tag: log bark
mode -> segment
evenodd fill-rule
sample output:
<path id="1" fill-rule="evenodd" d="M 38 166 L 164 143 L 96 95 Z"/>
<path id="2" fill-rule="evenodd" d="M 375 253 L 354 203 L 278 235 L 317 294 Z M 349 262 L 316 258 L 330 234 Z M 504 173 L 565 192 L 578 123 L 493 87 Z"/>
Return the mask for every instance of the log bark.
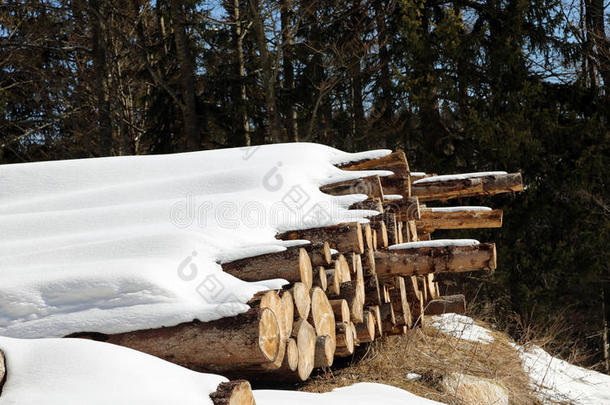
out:
<path id="1" fill-rule="evenodd" d="M 260 255 L 246 258 L 222 264 L 222 270 L 245 281 L 259 281 L 274 278 L 283 278 L 290 282 L 304 282 L 310 289 L 312 284 L 312 265 L 308 254 L 305 248 L 299 246 L 289 248 L 285 251 Z"/>
<path id="2" fill-rule="evenodd" d="M 382 298 L 382 290 L 381 290 L 378 278 L 375 274 L 371 276 L 367 276 L 364 280 L 364 287 L 365 291 L 364 293 L 365 297 L 364 304 L 366 306 L 380 305 L 383 303 Z"/>
<path id="3" fill-rule="evenodd" d="M 418 286 L 417 278 L 415 275 L 410 277 L 405 277 L 405 284 L 408 302 L 409 302 L 413 325 L 413 327 L 419 326 L 423 327 L 425 322 L 424 313 L 424 304 L 423 295 Z"/>
<path id="4" fill-rule="evenodd" d="M 249 381 L 243 380 L 234 380 L 236 381 L 231 381 L 220 383 L 215 392 L 210 394 L 210 397 L 214 405 L 255 405 L 255 401 Z"/>
<path id="5" fill-rule="evenodd" d="M 425 307 L 425 315 L 440 315 L 446 313 L 451 313 L 464 314 L 466 309 L 466 303 L 465 296 L 461 294 L 457 294 L 459 295 L 443 296 L 437 299 L 434 299 L 427 303 Z"/>
<path id="6" fill-rule="evenodd" d="M 488 228 L 498 228 L 502 226 L 503 210 L 479 210 L 475 211 L 469 210 L 464 210 L 448 212 L 434 211 L 428 207 L 421 210 L 421 218 L 415 222 L 418 231 L 426 233 L 430 233 L 438 229 L 465 229 Z"/>
<path id="7" fill-rule="evenodd" d="M 332 339 L 333 349 L 335 346 L 336 339 L 335 330 L 335 319 L 333 311 L 326 294 L 320 288 L 313 288 L 311 295 L 311 310 L 310 312 L 309 323 L 313 325 L 317 335 L 318 336 L 328 335 Z"/>
<path id="8" fill-rule="evenodd" d="M 494 270 L 496 266 L 496 254 L 495 243 L 482 243 L 474 246 L 459 246 L 431 247 L 411 249 L 381 251 L 375 252 L 376 271 L 379 277 L 386 277 L 392 275 L 422 275 L 439 272 L 459 272 L 483 270 Z"/>
<path id="9" fill-rule="evenodd" d="M 328 241 L 330 247 L 342 252 L 354 252 L 362 255 L 364 249 L 364 245 L 362 231 L 360 223 L 356 222 L 351 222 L 325 227 L 291 231 L 278 234 L 275 238 L 286 240 L 290 240 L 303 239 L 311 241 L 313 243 L 321 243 Z"/>
<path id="10" fill-rule="evenodd" d="M 275 361 L 280 351 L 281 329 L 276 315 L 269 308 L 253 308 L 245 313 L 205 323 L 195 321 L 168 327 L 108 335 L 105 341 L 138 350 L 194 370 L 222 371 L 235 369 L 241 366 L 259 364 Z"/>
<path id="11" fill-rule="evenodd" d="M 332 366 L 334 359 L 335 350 L 332 344 L 332 339 L 327 335 L 323 335 L 321 336 L 317 336 L 316 340 L 316 344 L 314 364 L 314 368 L 324 368 Z"/>
<path id="12" fill-rule="evenodd" d="M 350 323 L 336 322 L 336 345 L 335 356 L 342 357 L 348 356 L 354 353 L 354 337 L 352 328 Z"/>
<path id="13" fill-rule="evenodd" d="M 357 179 L 339 182 L 321 186 L 320 190 L 325 193 L 337 196 L 355 194 L 362 194 L 366 195 L 370 198 L 377 198 L 383 200 L 383 193 L 381 183 L 379 176 L 369 176 Z"/>
<path id="14" fill-rule="evenodd" d="M 397 324 L 395 315 L 393 307 L 391 303 L 383 303 L 380 307 L 381 324 L 384 333 L 393 330 Z"/>
<path id="15" fill-rule="evenodd" d="M 364 273 L 366 276 L 375 275 L 376 273 L 375 259 L 374 255 L 375 251 L 369 250 L 364 253 L 364 258 L 363 262 L 361 259 L 362 266 Z"/>
<path id="16" fill-rule="evenodd" d="M 337 296 L 330 296 L 333 298 L 345 299 L 347 301 L 350 311 L 350 319 L 357 324 L 363 321 L 363 317 L 364 297 L 362 293 L 362 283 L 357 280 L 353 280 L 351 281 L 342 283 L 340 287 L 340 294 Z"/>
<path id="17" fill-rule="evenodd" d="M 300 246 L 298 247 L 304 248 L 308 253 L 313 267 L 322 266 L 328 266 L 331 262 L 331 251 L 330 246 L 327 241 L 322 243 L 313 243 L 308 245 Z"/>
<path id="18" fill-rule="evenodd" d="M 336 268 L 334 269 L 326 269 L 327 283 L 328 288 L 326 292 L 327 292 L 329 296 L 338 296 L 340 293 L 341 275 L 341 271 Z M 338 263 L 335 267 L 341 267 Z"/>
<path id="19" fill-rule="evenodd" d="M 332 308 L 336 321 L 343 322 L 350 322 L 350 310 L 347 301 L 344 299 L 335 299 L 333 300 L 328 300 Z"/>
<path id="20" fill-rule="evenodd" d="M 369 198 L 365 200 L 355 203 L 349 206 L 349 209 L 368 210 L 372 211 L 376 211 L 380 214 L 383 213 L 382 199 L 376 197 L 374 198 Z"/>
<path id="21" fill-rule="evenodd" d="M 388 234 L 387 230 L 386 225 L 383 221 L 371 221 L 371 228 L 377 232 L 377 249 L 382 249 L 388 247 Z"/>
<path id="22" fill-rule="evenodd" d="M 409 177 L 409 168 L 405 153 L 402 151 L 397 151 L 380 158 L 347 163 L 338 166 L 344 170 L 388 170 L 393 172 L 395 177 L 405 178 Z"/>
<path id="23" fill-rule="evenodd" d="M 392 245 L 394 244 L 398 244 L 398 236 L 396 215 L 390 212 L 383 212 L 385 213 L 374 217 L 370 217 L 370 221 L 383 221 L 385 225 L 388 239 L 388 244 Z"/>
<path id="24" fill-rule="evenodd" d="M 355 324 L 356 334 L 358 341 L 362 343 L 367 343 L 372 342 L 375 338 L 375 318 L 374 313 L 368 310 L 364 310 L 364 318 L 363 323 Z"/>
<path id="25" fill-rule="evenodd" d="M 392 194 L 397 195 L 401 195 L 404 197 L 411 197 L 411 182 L 410 178 L 402 178 L 390 176 L 391 177 L 382 177 L 381 181 L 383 193 L 386 195 Z"/>
<path id="26" fill-rule="evenodd" d="M 400 200 L 397 200 L 383 203 L 384 213 L 391 213 L 395 214 L 397 221 L 401 221 L 416 220 L 420 219 L 421 215 L 418 197 L 404 197 Z"/>
<path id="27" fill-rule="evenodd" d="M 502 174 L 445 181 L 438 181 L 422 183 L 416 183 L 412 185 L 412 193 L 419 198 L 420 202 L 436 200 L 444 201 L 450 199 L 474 196 L 491 195 L 502 193 L 523 191 L 522 177 L 520 173 L 511 173 L 509 174 Z"/>

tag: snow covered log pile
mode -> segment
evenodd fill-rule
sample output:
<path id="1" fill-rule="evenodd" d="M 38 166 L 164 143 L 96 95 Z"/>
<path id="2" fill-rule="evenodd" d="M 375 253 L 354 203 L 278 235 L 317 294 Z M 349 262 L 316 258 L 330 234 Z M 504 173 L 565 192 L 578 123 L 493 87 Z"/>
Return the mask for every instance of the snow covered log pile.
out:
<path id="1" fill-rule="evenodd" d="M 420 203 L 524 190 L 519 173 L 494 172 L 439 176 L 411 172 L 404 152 L 377 151 L 349 154 L 315 144 L 290 144 L 164 156 L 99 159 L 7 166 L 0 181 L 10 193 L 0 197 L 0 263 L 9 282 L 0 284 L 0 295 L 15 298 L 15 302 L 0 303 L 0 334 L 19 338 L 68 336 L 95 339 L 135 349 L 198 371 L 220 373 L 237 378 L 305 381 L 315 368 L 331 367 L 334 357 L 344 357 L 383 335 L 402 334 L 425 323 L 424 315 L 465 311 L 465 296 L 441 296 L 435 274 L 496 269 L 496 245 L 472 240 L 432 240 L 434 230 L 501 227 L 503 211 L 482 207 L 429 207 Z M 258 223 L 244 208 L 258 204 L 266 214 L 281 203 L 291 210 Z M 240 382 L 221 386 L 213 401 L 241 397 L 249 389 Z M 23 187 L 29 181 L 38 187 Z"/>

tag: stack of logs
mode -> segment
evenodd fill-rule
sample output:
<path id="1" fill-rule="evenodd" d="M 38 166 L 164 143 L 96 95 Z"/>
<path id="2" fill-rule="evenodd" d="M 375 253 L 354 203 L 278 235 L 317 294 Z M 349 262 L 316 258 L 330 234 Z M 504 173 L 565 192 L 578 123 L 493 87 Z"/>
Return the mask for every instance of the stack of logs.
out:
<path id="1" fill-rule="evenodd" d="M 224 271 L 247 282 L 281 277 L 290 283 L 281 290 L 260 292 L 249 303 L 251 309 L 246 313 L 205 323 L 195 321 L 170 327 L 105 336 L 104 340 L 148 353 L 195 370 L 221 373 L 226 375 L 261 380 L 305 381 L 314 369 L 330 367 L 335 357 L 351 356 L 357 348 L 382 336 L 404 334 L 410 329 L 424 325 L 424 316 L 449 312 L 464 313 L 466 303 L 463 295 L 441 296 L 435 273 L 492 270 L 496 268 L 496 249 L 493 242 L 462 246 L 449 244 L 418 247 L 390 245 L 429 240 L 433 230 L 500 227 L 502 223 L 502 211 L 473 207 L 446 209 L 427 208 L 422 202 L 523 191 L 521 175 L 492 172 L 418 181 L 427 176 L 422 173 L 411 173 L 404 152 L 399 151 L 382 158 L 341 165 L 343 170 L 389 170 L 395 174 L 387 177 L 372 176 L 321 187 L 322 191 L 332 195 L 367 194 L 369 199 L 352 205 L 350 209 L 371 210 L 370 223 L 344 223 L 328 227 L 290 231 L 276 235 L 281 240 L 308 240 L 311 244 L 291 247 L 284 251 L 221 264 Z M 228 403 L 249 390 L 248 382 L 238 381 L 223 385 L 212 397 L 215 403 Z"/>

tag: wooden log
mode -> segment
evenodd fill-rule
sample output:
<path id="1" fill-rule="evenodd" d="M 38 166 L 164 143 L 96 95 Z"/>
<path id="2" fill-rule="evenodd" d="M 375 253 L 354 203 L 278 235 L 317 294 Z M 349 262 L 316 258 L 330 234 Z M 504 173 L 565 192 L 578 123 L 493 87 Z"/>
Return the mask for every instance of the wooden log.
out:
<path id="1" fill-rule="evenodd" d="M 326 368 L 332 366 L 334 360 L 335 348 L 333 347 L 331 338 L 327 335 L 323 335 L 321 336 L 317 336 L 316 341 L 315 355 L 314 364 L 314 368 Z"/>
<path id="2" fill-rule="evenodd" d="M 331 248 L 338 250 L 340 252 L 354 252 L 360 254 L 364 252 L 364 245 L 362 231 L 360 223 L 356 222 L 350 222 L 326 227 L 306 229 L 286 232 L 276 235 L 276 238 L 284 240 L 293 240 L 302 239 L 311 241 L 311 243 L 321 243 L 327 241 Z"/>
<path id="3" fill-rule="evenodd" d="M 422 294 L 424 305 L 429 301 L 429 290 L 427 285 L 427 281 L 426 277 L 417 277 L 418 286 L 419 290 Z"/>
<path id="4" fill-rule="evenodd" d="M 405 277 L 405 284 L 408 302 L 409 302 L 413 325 L 413 327 L 418 326 L 423 327 L 425 319 L 424 316 L 424 302 L 422 293 L 419 289 L 416 275 L 409 277 Z"/>
<path id="5" fill-rule="evenodd" d="M 365 275 L 367 276 L 374 275 L 376 274 L 376 270 L 375 261 L 374 251 L 370 250 L 364 253 L 364 260 L 361 259 L 361 264 Z"/>
<path id="6" fill-rule="evenodd" d="M 245 380 L 234 380 L 236 381 L 231 381 L 220 383 L 216 391 L 209 395 L 214 405 L 255 405 L 255 401 L 251 387 L 249 382 Z"/>
<path id="7" fill-rule="evenodd" d="M 309 320 L 309 323 L 314 326 L 317 336 L 327 335 L 332 339 L 333 349 L 336 341 L 335 328 L 335 319 L 333 310 L 325 293 L 321 289 L 314 287 L 311 293 L 311 308 Z"/>
<path id="8" fill-rule="evenodd" d="M 372 306 L 368 307 L 368 310 L 372 312 L 375 318 L 375 337 L 379 337 L 383 336 L 383 328 L 381 312 L 379 304 L 374 306 Z"/>
<path id="9" fill-rule="evenodd" d="M 352 333 L 354 341 L 354 345 L 355 347 L 360 346 L 360 341 L 358 340 L 356 328 L 354 323 L 350 321 L 349 325 L 352 331 Z"/>
<path id="10" fill-rule="evenodd" d="M 331 298 L 341 298 L 347 300 L 350 311 L 350 318 L 352 322 L 359 323 L 363 321 L 364 296 L 362 294 L 362 290 L 361 281 L 355 280 L 342 283 L 340 287 L 340 295 L 335 297 L 331 296 Z"/>
<path id="11" fill-rule="evenodd" d="M 371 250 L 375 251 L 378 250 L 378 244 L 377 235 L 377 231 L 373 229 L 372 230 L 372 235 L 373 249 Z"/>
<path id="12" fill-rule="evenodd" d="M 389 202 L 385 202 L 383 205 L 384 209 L 384 213 L 392 213 L 396 215 L 396 220 L 400 221 L 417 220 L 421 218 L 421 214 L 418 197 L 404 197 L 400 200 L 397 200 Z"/>
<path id="13" fill-rule="evenodd" d="M 331 249 L 329 243 L 325 241 L 321 243 L 320 242 L 307 245 L 301 246 L 300 247 L 304 248 L 308 253 L 310 257 L 311 261 L 313 267 L 323 266 L 327 266 L 331 264 Z"/>
<path id="14" fill-rule="evenodd" d="M 275 361 L 280 351 L 281 329 L 276 315 L 269 308 L 253 308 L 245 313 L 209 322 L 194 321 L 173 326 L 108 335 L 105 340 L 109 343 L 116 344 L 138 350 L 194 370 L 222 371 L 235 369 L 245 365 L 252 365 Z"/>
<path id="15" fill-rule="evenodd" d="M 406 222 L 408 223 L 409 236 L 409 242 L 414 242 L 419 240 L 419 234 L 416 227 L 416 223 L 414 220 L 410 220 Z"/>
<path id="16" fill-rule="evenodd" d="M 375 221 L 370 221 L 370 225 L 373 230 L 376 231 L 377 237 L 377 245 L 376 243 L 377 250 L 389 247 L 388 246 L 388 235 L 386 226 L 384 222 L 380 220 Z"/>
<path id="17" fill-rule="evenodd" d="M 435 277 L 434 273 L 433 273 L 426 275 L 427 279 L 427 286 L 429 289 L 429 296 L 433 299 L 437 299 L 440 297 L 440 293 L 438 288 L 438 284 L 434 281 Z"/>
<path id="18" fill-rule="evenodd" d="M 394 329 L 397 323 L 392 303 L 384 303 L 379 307 L 380 309 L 381 323 L 383 332 L 390 331 Z"/>
<path id="19" fill-rule="evenodd" d="M 338 322 L 336 324 L 336 345 L 335 356 L 342 357 L 348 356 L 354 353 L 354 338 L 353 331 L 351 327 L 350 323 Z"/>
<path id="20" fill-rule="evenodd" d="M 397 225 L 398 239 L 399 244 L 405 242 L 405 240 L 403 236 L 403 222 L 401 221 L 397 221 Z"/>
<path id="21" fill-rule="evenodd" d="M 332 308 L 336 321 L 345 322 L 350 322 L 350 310 L 347 301 L 344 299 L 333 299 L 328 301 Z"/>
<path id="22" fill-rule="evenodd" d="M 333 296 L 339 296 L 340 292 L 341 276 L 340 264 L 336 264 L 335 269 L 326 269 L 327 283 L 327 291 L 328 295 Z"/>
<path id="23" fill-rule="evenodd" d="M 378 277 L 375 275 L 365 277 L 364 282 L 364 290 L 365 288 L 364 297 L 365 295 L 364 305 L 367 306 L 381 305 L 383 301 L 382 298 L 382 290 L 381 290 Z"/>
<path id="24" fill-rule="evenodd" d="M 522 177 L 520 173 L 500 174 L 495 174 L 483 176 L 474 173 L 472 177 L 448 180 L 444 179 L 440 175 L 438 181 L 430 181 L 428 177 L 424 183 L 415 182 L 411 187 L 413 195 L 418 196 L 421 201 L 428 201 L 437 200 L 444 201 L 449 199 L 475 196 L 492 195 L 509 192 L 518 192 L 523 191 Z"/>
<path id="25" fill-rule="evenodd" d="M 308 319 L 310 313 L 311 305 L 310 290 L 302 283 L 294 283 L 290 291 L 292 295 L 294 303 L 294 314 L 297 319 Z"/>
<path id="26" fill-rule="evenodd" d="M 382 188 L 384 195 L 391 195 L 389 194 L 397 195 L 401 195 L 404 197 L 411 197 L 411 182 L 410 178 L 388 177 L 382 177 L 381 182 Z"/>
<path id="27" fill-rule="evenodd" d="M 374 198 L 369 198 L 365 200 L 355 203 L 349 206 L 349 209 L 364 210 L 376 211 L 379 214 L 383 213 L 383 207 L 381 198 L 376 197 Z"/>
<path id="28" fill-rule="evenodd" d="M 364 245 L 365 250 L 374 250 L 372 235 L 372 230 L 370 224 L 366 223 L 368 224 L 363 224 L 362 226 Z"/>
<path id="29" fill-rule="evenodd" d="M 461 294 L 457 294 L 459 295 L 443 296 L 432 300 L 426 304 L 425 309 L 425 315 L 440 315 L 446 313 L 454 313 L 461 314 L 465 313 L 466 307 L 466 303 L 465 296 Z"/>
<path id="30" fill-rule="evenodd" d="M 314 366 L 316 339 L 316 332 L 313 326 L 306 320 L 300 320 L 295 323 L 295 329 L 292 335 L 296 337 L 298 352 L 298 360 L 297 373 L 300 380 L 304 381 L 310 376 Z"/>
<path id="31" fill-rule="evenodd" d="M 375 318 L 374 313 L 368 310 L 364 310 L 364 321 L 361 323 L 355 325 L 357 339 L 362 343 L 366 343 L 371 342 L 375 339 Z"/>
<path id="32" fill-rule="evenodd" d="M 339 267 L 335 266 L 335 271 L 339 270 L 340 274 L 340 281 L 342 282 L 351 281 L 352 277 L 351 276 L 351 272 L 349 263 L 345 256 L 343 254 L 339 254 L 335 262 L 338 263 Z"/>
<path id="33" fill-rule="evenodd" d="M 313 275 L 313 286 L 315 286 L 320 288 L 324 291 L 326 291 L 328 287 L 328 283 L 326 270 L 324 267 L 320 266 L 314 270 Z"/>
<path id="34" fill-rule="evenodd" d="M 438 229 L 465 229 L 488 228 L 498 228 L 502 226 L 503 215 L 503 211 L 499 209 L 495 210 L 474 210 L 471 208 L 465 207 L 459 211 L 459 207 L 455 207 L 455 211 L 441 211 L 430 208 L 425 208 L 421 210 L 421 218 L 414 223 L 419 231 L 425 233 L 430 233 Z"/>
<path id="35" fill-rule="evenodd" d="M 278 372 L 285 372 L 283 371 L 293 372 L 297 371 L 299 358 L 299 351 L 297 343 L 298 342 L 292 337 L 287 340 L 286 350 L 284 358 L 282 365 L 278 370 Z"/>
<path id="36" fill-rule="evenodd" d="M 340 165 L 338 166 L 344 170 L 388 170 L 394 173 L 393 177 L 405 178 L 409 177 L 409 168 L 404 151 L 397 151 L 380 158 L 358 161 Z"/>
<path id="37" fill-rule="evenodd" d="M 344 181 L 321 186 L 320 190 L 325 193 L 337 196 L 343 195 L 360 194 L 366 195 L 370 198 L 376 198 L 383 199 L 383 192 L 379 176 L 375 175 L 356 179 Z"/>
<path id="38" fill-rule="evenodd" d="M 433 247 L 381 251 L 375 252 L 375 260 L 376 270 L 379 277 L 387 277 L 393 275 L 423 275 L 438 272 L 460 272 L 482 270 L 494 270 L 496 266 L 496 254 L 495 243 L 482 243 L 474 246 L 455 246 Z"/>
<path id="39" fill-rule="evenodd" d="M 5 356 L 2 350 L 0 350 L 0 395 L 2 394 L 2 390 L 5 382 L 6 380 L 7 373 Z"/>
<path id="40" fill-rule="evenodd" d="M 245 281 L 259 281 L 274 278 L 283 278 L 290 282 L 304 282 L 310 289 L 312 284 L 312 265 L 308 254 L 305 248 L 299 246 L 289 248 L 281 252 L 272 253 L 250 257 L 222 264 L 223 271 L 232 275 Z"/>
<path id="41" fill-rule="evenodd" d="M 388 238 L 388 243 L 392 245 L 394 244 L 398 244 L 398 235 L 396 215 L 390 212 L 384 212 L 384 214 L 374 217 L 369 220 L 373 221 L 380 220 L 384 222 Z"/>
<path id="42" fill-rule="evenodd" d="M 294 314 L 294 308 L 288 309 L 285 307 L 290 304 L 294 307 L 294 303 L 291 292 L 287 294 L 283 293 L 285 298 L 282 299 L 279 293 L 273 290 L 257 293 L 248 303 L 250 307 L 266 308 L 272 310 L 276 317 L 280 328 L 280 341 L 278 353 L 274 361 L 267 362 L 260 367 L 266 370 L 275 370 L 281 367 L 285 353 L 286 346 L 286 342 L 291 333 Z M 289 310 L 289 314 L 285 313 Z"/>
<path id="43" fill-rule="evenodd" d="M 395 288 L 390 291 L 390 300 L 394 309 L 396 323 L 400 325 L 404 325 L 410 328 L 412 327 L 412 317 L 408 300 L 405 282 L 403 277 L 397 276 L 395 279 Z"/>
<path id="44" fill-rule="evenodd" d="M 295 304 L 292 293 L 289 291 L 284 291 L 281 295 L 281 301 L 282 309 L 281 314 L 283 317 L 282 326 L 284 330 L 284 336 L 288 337 L 291 333 L 293 326 L 294 319 L 295 315 Z M 276 312 L 276 317 L 279 316 Z"/>

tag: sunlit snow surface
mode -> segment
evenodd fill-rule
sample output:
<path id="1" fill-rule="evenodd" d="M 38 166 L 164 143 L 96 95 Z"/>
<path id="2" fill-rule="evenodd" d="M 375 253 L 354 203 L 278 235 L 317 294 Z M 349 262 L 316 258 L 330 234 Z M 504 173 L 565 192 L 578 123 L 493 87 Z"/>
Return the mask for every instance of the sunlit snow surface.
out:
<path id="1" fill-rule="evenodd" d="M 445 334 L 464 340 L 481 343 L 491 343 L 494 339 L 488 329 L 482 327 L 476 324 L 472 318 L 458 314 L 449 313 L 441 315 L 432 316 L 429 326 L 433 327 Z"/>
<path id="2" fill-rule="evenodd" d="M 247 311 L 245 303 L 256 291 L 281 286 L 281 279 L 249 284 L 222 272 L 219 263 L 264 253 L 281 251 L 289 244 L 274 239 L 276 232 L 362 219 L 369 211 L 347 210 L 350 204 L 365 199 L 366 195 L 332 196 L 320 192 L 318 186 L 373 174 L 388 175 L 387 171 L 342 171 L 332 164 L 387 155 L 388 150 L 349 154 L 323 145 L 301 143 L 262 146 L 166 155 L 101 158 L 7 165 L 0 167 L 0 335 L 16 337 L 57 337 L 80 331 L 116 333 L 139 329 L 173 325 L 195 319 L 206 321 Z"/>

